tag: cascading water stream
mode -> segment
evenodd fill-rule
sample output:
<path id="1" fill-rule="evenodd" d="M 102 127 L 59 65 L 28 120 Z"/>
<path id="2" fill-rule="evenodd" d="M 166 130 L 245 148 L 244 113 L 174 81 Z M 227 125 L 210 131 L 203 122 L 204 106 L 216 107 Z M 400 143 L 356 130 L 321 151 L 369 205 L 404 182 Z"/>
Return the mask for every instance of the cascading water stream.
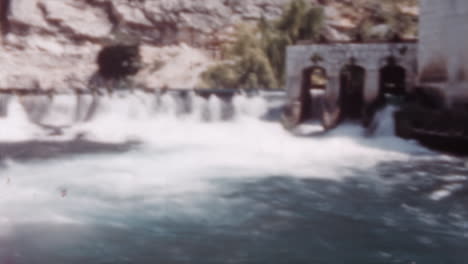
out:
<path id="1" fill-rule="evenodd" d="M 3 117 L 0 117 L 0 141 L 22 141 L 31 139 L 37 137 L 41 136 L 41 131 L 39 127 L 30 122 L 29 118 L 18 98 L 15 97 L 8 100 L 4 100 L 4 104 L 5 114 Z"/>
<path id="2" fill-rule="evenodd" d="M 390 130 L 391 109 L 381 114 L 384 121 L 376 136 L 369 138 L 363 137 L 363 129 L 356 125 L 346 124 L 328 135 L 317 138 L 293 136 L 282 128 L 279 122 L 261 120 L 271 109 L 281 105 L 267 101 L 264 96 L 249 97 L 244 95 L 236 95 L 228 101 L 212 96 L 206 99 L 192 94 L 185 98 L 170 94 L 154 95 L 136 94 L 115 94 L 110 97 L 72 96 L 62 96 L 47 100 L 43 98 L 23 100 L 12 98 L 8 104 L 8 113 L 0 122 L 3 128 L 2 142 L 35 140 L 44 141 L 73 141 L 78 136 L 97 142 L 120 144 L 130 141 L 142 142 L 140 147 L 128 154 L 110 154 L 104 157 L 87 156 L 77 159 L 66 160 L 58 165 L 48 163 L 32 165 L 38 167 L 39 174 L 35 180 L 27 184 L 32 189 L 38 181 L 57 182 L 56 189 L 69 180 L 61 179 L 62 166 L 79 167 L 83 169 L 80 174 L 90 175 L 93 167 L 99 163 L 103 173 L 92 181 L 110 181 L 108 185 L 112 186 L 114 171 L 129 171 L 124 178 L 135 177 L 151 186 L 154 179 L 149 176 L 152 169 L 171 177 L 173 183 L 165 182 L 165 189 L 179 188 L 178 183 L 184 179 L 200 183 L 215 176 L 221 170 L 228 174 L 233 170 L 233 178 L 245 175 L 274 175 L 293 174 L 299 177 L 318 177 L 338 179 L 344 177 L 348 168 L 359 169 L 369 168 L 382 161 L 407 159 L 411 153 L 430 153 L 416 145 L 394 137 Z M 26 110 L 44 108 L 42 116 L 33 118 Z M 50 135 L 49 127 L 58 126 L 61 131 L 60 135 Z M 11 193 L 11 187 L 0 185 L 0 192 Z M 13 168 L 5 177 L 17 177 Z M 82 183 L 77 183 L 76 189 L 86 190 Z M 116 189 L 112 188 L 102 193 L 111 193 Z M 53 173 L 43 167 L 52 166 Z M 4 199 L 0 207 L 7 205 Z M 17 202 L 19 207 L 28 207 Z M 135 165 L 127 164 L 130 159 Z M 10 199 L 17 197 L 10 193 Z"/>

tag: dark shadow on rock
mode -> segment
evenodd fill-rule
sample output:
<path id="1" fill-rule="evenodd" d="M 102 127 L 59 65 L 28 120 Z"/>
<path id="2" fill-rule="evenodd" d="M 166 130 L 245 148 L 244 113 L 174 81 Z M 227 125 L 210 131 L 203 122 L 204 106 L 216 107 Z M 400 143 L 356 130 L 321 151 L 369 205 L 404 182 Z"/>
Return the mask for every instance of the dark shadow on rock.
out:
<path id="1" fill-rule="evenodd" d="M 126 77 L 131 75 L 135 75 L 139 71 L 141 62 L 141 57 L 139 53 L 139 45 L 115 45 L 103 48 L 99 53 L 97 59 L 97 63 L 99 67 L 99 74 L 103 77 L 107 79 L 117 79 Z"/>

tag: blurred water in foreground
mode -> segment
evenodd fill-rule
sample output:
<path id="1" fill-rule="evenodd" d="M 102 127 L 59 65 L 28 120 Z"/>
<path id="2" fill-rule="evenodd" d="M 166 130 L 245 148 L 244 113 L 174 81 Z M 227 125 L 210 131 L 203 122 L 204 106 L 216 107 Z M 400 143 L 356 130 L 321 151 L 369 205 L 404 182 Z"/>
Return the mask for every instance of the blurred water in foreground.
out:
<path id="1" fill-rule="evenodd" d="M 283 101 L 280 95 L 262 94 L 255 96 L 236 95 L 230 103 L 213 96 L 207 99 L 191 95 L 184 100 L 172 95 L 159 96 L 136 93 L 103 98 L 59 96 L 51 102 L 44 98 L 11 98 L 3 101 L 4 112 L 0 118 L 0 153 L 10 144 L 20 144 L 23 152 L 19 153 L 17 145 L 4 153 L 0 168 L 0 263 L 301 263 L 464 263 L 468 256 L 468 168 L 463 159 L 434 153 L 412 142 L 404 141 L 392 135 L 391 108 L 382 114 L 382 123 L 376 135 L 370 138 L 364 138 L 362 128 L 348 123 L 328 134 L 314 137 L 292 135 L 284 130 L 276 120 Z M 37 142 L 54 142 L 53 148 L 60 148 L 61 144 L 72 144 L 83 147 L 86 142 L 130 146 L 118 151 L 101 151 L 102 145 L 91 145 L 79 155 L 73 151 L 53 157 L 48 155 L 49 150 Z M 303 135 L 320 130 L 318 125 L 310 124 L 298 129 L 297 133 Z"/>

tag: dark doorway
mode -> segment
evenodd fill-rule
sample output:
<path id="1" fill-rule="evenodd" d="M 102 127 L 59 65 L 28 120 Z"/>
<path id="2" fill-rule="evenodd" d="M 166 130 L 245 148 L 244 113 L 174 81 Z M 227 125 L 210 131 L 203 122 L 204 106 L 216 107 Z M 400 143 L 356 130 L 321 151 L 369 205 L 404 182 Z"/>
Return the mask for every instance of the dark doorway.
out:
<path id="1" fill-rule="evenodd" d="M 402 66 L 398 65 L 396 60 L 392 55 L 386 59 L 386 65 L 380 69 L 379 80 L 379 90 L 378 97 L 371 103 L 366 106 L 363 121 L 364 126 L 369 127 L 375 126 L 374 117 L 376 113 L 385 107 L 388 102 L 388 98 L 391 97 L 393 102 L 401 102 L 403 97 L 406 92 L 406 71 Z"/>
<path id="2" fill-rule="evenodd" d="M 404 68 L 398 65 L 394 57 L 388 57 L 387 60 L 387 64 L 380 71 L 380 94 L 382 95 L 387 94 L 396 95 L 400 96 L 405 94 L 406 88 L 406 72 Z"/>
<path id="3" fill-rule="evenodd" d="M 319 66 L 311 66 L 303 71 L 302 85 L 301 94 L 302 107 L 302 111 L 301 121 L 312 119 L 321 118 L 321 109 L 323 97 L 325 93 L 327 87 L 328 81 L 327 73 L 325 69 Z"/>
<path id="4" fill-rule="evenodd" d="M 353 63 L 351 63 L 343 67 L 340 73 L 340 103 L 342 114 L 342 118 L 357 120 L 359 120 L 362 118 L 364 103 L 364 97 L 365 79 L 366 73 L 364 68 Z"/>

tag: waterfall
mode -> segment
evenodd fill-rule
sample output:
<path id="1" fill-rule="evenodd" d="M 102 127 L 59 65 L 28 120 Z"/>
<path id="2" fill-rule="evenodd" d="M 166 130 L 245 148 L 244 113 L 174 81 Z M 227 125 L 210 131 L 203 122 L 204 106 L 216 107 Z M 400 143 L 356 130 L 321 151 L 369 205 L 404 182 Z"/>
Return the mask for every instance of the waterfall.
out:
<path id="1" fill-rule="evenodd" d="M 121 92 L 104 96 L 80 95 L 63 95 L 50 98 L 43 96 L 15 97 L 17 96 L 2 97 L 0 107 L 6 109 L 4 115 L 0 117 L 1 134 L 0 141 L 6 142 L 11 141 L 41 140 L 45 141 L 56 140 L 73 140 L 79 137 L 100 142 L 119 143 L 131 141 L 146 142 L 154 142 L 170 136 L 169 142 L 188 140 L 193 136 L 194 144 L 198 144 L 197 139 L 203 142 L 210 139 L 201 139 L 191 133 L 201 133 L 215 137 L 231 133 L 233 137 L 238 137 L 238 133 L 245 133 L 247 127 L 256 127 L 259 134 L 251 135 L 260 138 L 270 138 L 273 142 L 275 137 L 294 137 L 282 128 L 279 121 L 280 110 L 286 101 L 284 94 L 272 93 L 263 93 L 255 95 L 237 94 L 230 98 L 214 96 L 199 96 L 194 93 L 179 93 L 149 94 L 141 92 Z M 378 114 L 379 126 L 373 138 L 366 138 L 364 129 L 357 124 L 343 124 L 325 136 L 315 132 L 321 130 L 318 124 L 307 124 L 298 128 L 295 134 L 300 135 L 313 142 L 327 138 L 338 138 L 366 145 L 371 140 L 374 145 L 391 150 L 414 149 L 414 145 L 394 136 L 393 109 L 390 107 Z M 323 147 L 328 148 L 324 140 Z"/>
<path id="2" fill-rule="evenodd" d="M 9 137 L 13 139 L 35 139 L 32 134 L 43 131 L 42 136 L 51 132 L 46 129 L 65 129 L 77 133 L 81 129 L 97 130 L 101 131 L 117 129 L 119 133 L 128 130 L 135 132 L 144 124 L 171 122 L 187 123 L 215 123 L 240 119 L 261 119 L 269 109 L 268 102 L 263 96 L 250 97 L 246 95 L 236 95 L 232 100 L 222 99 L 214 94 L 207 97 L 198 96 L 194 93 L 180 93 L 148 94 L 141 92 L 130 93 L 126 92 L 119 92 L 111 95 L 100 96 L 86 95 L 60 95 L 51 97 L 39 95 L 35 96 L 1 96 L 0 101 L 0 121 L 3 126 L 2 139 L 7 141 Z"/>
<path id="3" fill-rule="evenodd" d="M 0 141 L 23 141 L 33 139 L 40 135 L 42 131 L 39 127 L 32 123 L 25 109 L 25 108 L 17 97 L 12 97 L 6 105 L 6 112 L 4 116 L 0 118 Z"/>

